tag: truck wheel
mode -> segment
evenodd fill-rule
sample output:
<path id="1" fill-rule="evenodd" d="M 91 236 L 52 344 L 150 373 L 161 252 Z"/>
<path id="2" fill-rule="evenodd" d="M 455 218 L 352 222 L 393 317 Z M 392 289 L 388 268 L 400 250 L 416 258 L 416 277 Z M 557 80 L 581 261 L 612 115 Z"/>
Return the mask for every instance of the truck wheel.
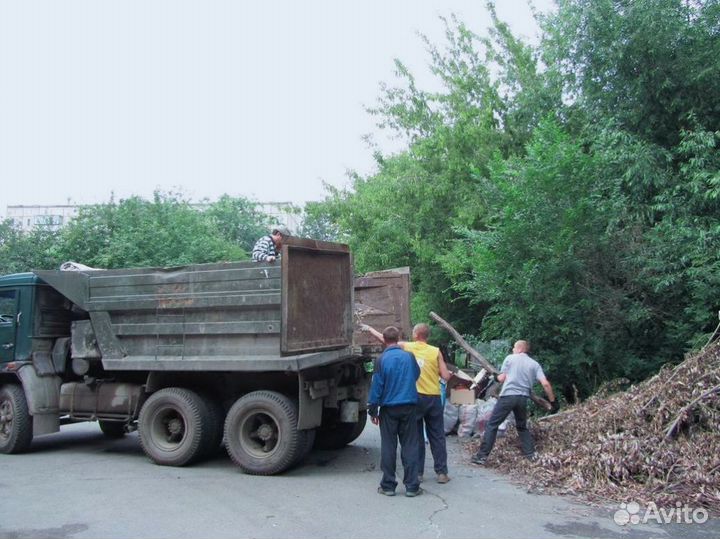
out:
<path id="1" fill-rule="evenodd" d="M 174 466 L 183 466 L 191 463 L 202 457 L 211 437 L 210 413 L 204 399 L 194 391 L 182 388 L 165 388 L 152 394 L 141 408 L 138 423 L 140 442 L 145 453 L 155 464 Z"/>
<path id="2" fill-rule="evenodd" d="M 358 438 L 365 428 L 367 421 L 367 412 L 364 410 L 360 410 L 357 423 L 347 423 L 337 422 L 328 426 L 322 426 L 318 428 L 314 446 L 319 449 L 333 450 L 342 448 L 353 441 Z"/>
<path id="3" fill-rule="evenodd" d="M 11 454 L 23 452 L 29 448 L 33 437 L 32 417 L 30 416 L 26 398 L 23 389 L 16 385 L 5 385 L 0 387 L 0 453 Z"/>
<path id="4" fill-rule="evenodd" d="M 107 438 L 118 439 L 123 437 L 126 433 L 125 429 L 125 425 L 123 422 L 100 420 L 98 422 L 101 430 Z"/>
<path id="5" fill-rule="evenodd" d="M 297 462 L 298 456 L 303 449 L 303 437 L 297 429 L 298 409 L 296 402 L 282 394 L 270 391 L 255 391 L 244 396 L 234 403 L 227 415 L 225 423 L 225 439 L 226 447 L 231 458 L 246 473 L 260 475 L 270 475 L 282 472 Z"/>

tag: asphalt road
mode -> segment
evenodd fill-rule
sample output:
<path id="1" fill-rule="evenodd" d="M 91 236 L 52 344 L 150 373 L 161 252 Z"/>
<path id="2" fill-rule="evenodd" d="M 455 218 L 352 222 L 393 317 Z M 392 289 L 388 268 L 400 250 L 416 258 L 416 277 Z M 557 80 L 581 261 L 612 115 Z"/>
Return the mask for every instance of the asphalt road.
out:
<path id="1" fill-rule="evenodd" d="M 639 539 L 655 537 L 720 537 L 720 521 L 712 519 L 701 525 L 673 524 L 617 525 L 612 518 L 619 506 L 593 508 L 567 498 L 532 494 L 495 472 L 470 465 L 456 438 L 448 438 L 451 482 L 443 486 L 433 482 L 432 465 L 426 466 L 425 494 L 416 498 L 380 496 L 376 491 L 379 480 L 379 433 L 371 424 L 357 441 L 342 451 L 313 451 L 302 465 L 280 476 L 259 477 L 242 474 L 225 456 L 187 468 L 158 467 L 145 458 L 135 433 L 120 440 L 106 440 L 95 423 L 64 427 L 62 432 L 34 440 L 30 454 L 0 456 L 0 539 L 71 538 L 159 539 L 164 538 L 365 538 L 518 538 L 597 537 Z"/>

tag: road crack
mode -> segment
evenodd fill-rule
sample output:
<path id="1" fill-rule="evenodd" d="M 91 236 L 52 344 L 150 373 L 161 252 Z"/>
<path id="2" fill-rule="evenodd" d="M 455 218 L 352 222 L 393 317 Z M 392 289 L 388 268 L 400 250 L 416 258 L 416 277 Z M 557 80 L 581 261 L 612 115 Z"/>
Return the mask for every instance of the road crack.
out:
<path id="1" fill-rule="evenodd" d="M 443 496 L 441 495 L 425 489 L 425 492 L 429 495 L 436 497 L 442 503 L 442 507 L 434 511 L 429 515 L 428 520 L 428 529 L 433 530 L 435 534 L 436 539 L 439 539 L 442 535 L 442 531 L 439 525 L 434 522 L 435 517 L 440 513 L 449 509 L 449 505 Z"/>

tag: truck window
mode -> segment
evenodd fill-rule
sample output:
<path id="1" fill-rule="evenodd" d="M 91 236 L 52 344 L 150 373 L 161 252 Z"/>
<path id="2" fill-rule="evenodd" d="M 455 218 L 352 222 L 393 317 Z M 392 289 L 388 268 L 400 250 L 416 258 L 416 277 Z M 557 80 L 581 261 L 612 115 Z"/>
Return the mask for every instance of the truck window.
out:
<path id="1" fill-rule="evenodd" d="M 0 290 L 0 363 L 5 363 L 13 360 L 15 355 L 14 346 L 15 348 L 15 333 L 16 329 L 15 324 L 17 309 L 18 290 Z"/>
<path id="2" fill-rule="evenodd" d="M 15 320 L 17 304 L 16 298 L 17 290 L 0 290 L 0 325 L 11 325 Z"/>

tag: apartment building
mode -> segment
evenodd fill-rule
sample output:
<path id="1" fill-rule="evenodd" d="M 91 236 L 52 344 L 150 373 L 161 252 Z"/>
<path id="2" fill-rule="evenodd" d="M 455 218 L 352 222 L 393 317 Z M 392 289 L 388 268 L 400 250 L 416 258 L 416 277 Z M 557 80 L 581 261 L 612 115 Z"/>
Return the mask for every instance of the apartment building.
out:
<path id="1" fill-rule="evenodd" d="M 80 205 L 7 205 L 4 218 L 13 220 L 15 226 L 26 232 L 39 228 L 44 228 L 50 230 L 58 230 L 78 215 Z M 288 202 L 259 202 L 258 206 L 261 211 L 272 217 L 292 231 L 297 231 L 301 223 L 301 214 L 292 211 L 292 204 Z M 209 205 L 202 203 L 192 205 L 203 211 Z"/>
<path id="2" fill-rule="evenodd" d="M 14 222 L 15 226 L 26 232 L 32 231 L 37 228 L 45 228 L 51 230 L 57 230 L 63 226 L 78 214 L 79 206 L 75 205 L 16 205 L 14 206 L 7 206 L 6 211 L 5 218 L 10 219 Z"/>

